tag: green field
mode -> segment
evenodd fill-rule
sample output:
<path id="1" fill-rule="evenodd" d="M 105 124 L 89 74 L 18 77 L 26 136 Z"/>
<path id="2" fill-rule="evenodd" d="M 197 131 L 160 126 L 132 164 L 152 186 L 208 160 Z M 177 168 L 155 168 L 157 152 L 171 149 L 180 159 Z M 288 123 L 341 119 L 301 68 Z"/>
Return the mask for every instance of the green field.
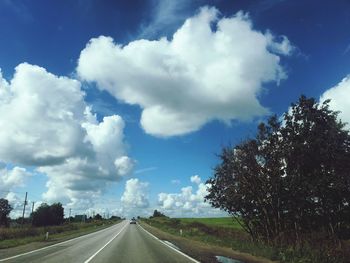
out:
<path id="1" fill-rule="evenodd" d="M 218 218 L 177 218 L 183 223 L 191 223 L 196 222 L 204 224 L 210 226 L 214 226 L 231 228 L 236 229 L 242 229 L 242 228 L 236 220 L 235 220 L 231 217 L 220 217 Z"/>

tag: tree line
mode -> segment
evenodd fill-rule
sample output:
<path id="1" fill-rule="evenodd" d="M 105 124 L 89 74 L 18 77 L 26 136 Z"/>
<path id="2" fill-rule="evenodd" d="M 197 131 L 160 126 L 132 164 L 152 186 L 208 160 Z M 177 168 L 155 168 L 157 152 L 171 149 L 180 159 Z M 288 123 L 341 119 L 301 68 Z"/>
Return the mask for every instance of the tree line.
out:
<path id="1" fill-rule="evenodd" d="M 312 233 L 321 233 L 327 238 L 350 238 L 350 136 L 345 124 L 338 117 L 338 112 L 332 111 L 329 107 L 329 100 L 319 104 L 314 98 L 308 98 L 301 96 L 297 103 L 292 104 L 289 110 L 280 118 L 273 116 L 268 119 L 267 123 L 262 123 L 258 126 L 256 138 L 245 140 L 233 147 L 224 147 L 219 157 L 221 162 L 215 167 L 213 176 L 207 181 L 211 186 L 206 198 L 214 207 L 222 209 L 233 215 L 254 240 L 261 240 L 276 244 L 282 240 L 297 243 L 306 235 Z"/>
<path id="2" fill-rule="evenodd" d="M 61 203 L 53 203 L 51 206 L 46 203 L 42 203 L 30 216 L 29 220 L 33 226 L 42 226 L 59 225 L 64 222 L 64 209 Z M 13 209 L 9 203 L 7 199 L 0 198 L 0 226 L 9 226 L 10 220 L 9 215 Z"/>
<path id="3" fill-rule="evenodd" d="M 43 203 L 31 214 L 29 218 L 24 221 L 38 227 L 41 226 L 47 226 L 60 225 L 65 222 L 64 213 L 64 209 L 61 203 L 54 203 L 49 206 L 47 203 Z M 9 203 L 7 199 L 0 198 L 0 226 L 8 227 L 11 220 L 9 216 L 13 208 Z M 85 215 L 80 215 L 66 219 L 66 221 L 73 222 L 77 222 L 97 220 L 98 221 L 104 218 L 98 213 L 92 217 L 87 218 Z M 119 220 L 122 218 L 118 216 L 112 216 L 108 219 L 113 220 Z M 23 223 L 22 217 L 17 220 L 19 223 Z"/>

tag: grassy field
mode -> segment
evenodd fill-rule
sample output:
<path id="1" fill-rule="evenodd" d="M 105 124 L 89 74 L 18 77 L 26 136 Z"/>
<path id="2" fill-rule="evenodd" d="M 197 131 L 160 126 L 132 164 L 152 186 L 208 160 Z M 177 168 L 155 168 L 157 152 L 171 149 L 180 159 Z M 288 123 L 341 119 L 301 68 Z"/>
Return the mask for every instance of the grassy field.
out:
<path id="1" fill-rule="evenodd" d="M 281 262 L 296 262 L 311 263 L 315 262 L 320 263 L 331 263 L 350 262 L 345 260 L 349 255 L 346 251 L 350 248 L 349 246 L 343 247 L 340 251 L 336 251 L 332 248 L 328 248 L 323 243 L 323 250 L 318 247 L 313 247 L 306 243 L 300 247 L 287 246 L 281 247 L 273 247 L 261 242 L 253 242 L 247 233 L 243 231 L 239 225 L 229 218 L 179 218 L 157 217 L 158 218 L 146 219 L 141 220 L 145 223 L 172 235 L 177 236 L 215 246 L 230 248 L 236 251 L 247 253 L 254 255 Z"/>
<path id="2" fill-rule="evenodd" d="M 178 218 L 181 222 L 185 223 L 189 223 L 198 222 L 209 226 L 222 227 L 230 228 L 235 229 L 242 229 L 242 228 L 237 221 L 230 217 L 222 217 L 218 218 Z"/>
<path id="3" fill-rule="evenodd" d="M 28 226 L 8 228 L 0 228 L 0 249 L 2 249 L 14 247 L 27 244 L 32 242 L 36 242 L 45 241 L 45 242 L 60 241 L 67 239 L 76 237 L 85 234 L 100 230 L 118 222 L 119 221 L 98 221 L 87 223 L 76 223 L 64 224 L 59 226 L 37 227 Z M 49 234 L 49 238 L 47 241 L 45 237 L 47 231 Z"/>

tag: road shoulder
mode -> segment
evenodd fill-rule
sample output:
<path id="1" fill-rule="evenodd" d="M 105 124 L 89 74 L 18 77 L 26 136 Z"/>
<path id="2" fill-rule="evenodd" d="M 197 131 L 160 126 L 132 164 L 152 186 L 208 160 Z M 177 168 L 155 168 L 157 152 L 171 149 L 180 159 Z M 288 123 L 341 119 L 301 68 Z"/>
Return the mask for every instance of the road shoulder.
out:
<path id="1" fill-rule="evenodd" d="M 8 258 L 13 256 L 30 252 L 34 250 L 42 249 L 48 247 L 64 242 L 68 241 L 85 236 L 91 234 L 97 233 L 97 232 L 105 230 L 110 227 L 112 227 L 117 224 L 112 224 L 114 225 L 109 225 L 98 227 L 94 229 L 88 229 L 88 231 L 74 233 L 60 237 L 52 239 L 48 241 L 36 241 L 32 242 L 22 245 L 14 247 L 4 249 L 0 249 L 0 259 Z M 119 224 L 120 222 L 116 223 Z"/>
<path id="2" fill-rule="evenodd" d="M 276 263 L 276 261 L 272 261 L 264 258 L 258 257 L 245 253 L 235 251 L 228 247 L 222 247 L 211 245 L 201 242 L 170 234 L 159 229 L 149 225 L 141 221 L 140 225 L 159 239 L 168 241 L 179 247 L 181 251 L 198 260 L 202 262 L 216 262 L 215 256 L 218 255 L 227 257 L 242 261 L 246 263 Z"/>

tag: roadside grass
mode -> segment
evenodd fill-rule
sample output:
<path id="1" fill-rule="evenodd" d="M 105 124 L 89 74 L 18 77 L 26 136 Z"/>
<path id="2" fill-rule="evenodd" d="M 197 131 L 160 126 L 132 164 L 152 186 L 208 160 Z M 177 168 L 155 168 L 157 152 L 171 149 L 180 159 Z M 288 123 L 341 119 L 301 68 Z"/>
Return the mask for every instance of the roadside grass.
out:
<path id="1" fill-rule="evenodd" d="M 33 242 L 38 242 L 42 241 L 49 242 L 61 241 L 97 231 L 110 226 L 113 224 L 120 222 L 118 221 L 93 221 L 95 222 L 83 223 L 66 223 L 62 225 L 58 226 L 38 227 L 33 227 L 29 225 L 22 226 L 18 227 L 4 228 L 0 228 L 0 249 L 4 249 L 18 246 L 27 244 Z M 46 232 L 49 232 L 49 236 L 48 240 L 46 240 Z"/>
<path id="2" fill-rule="evenodd" d="M 271 260 L 282 262 L 295 262 L 310 263 L 314 262 L 321 263 L 335 263 L 346 262 L 347 253 L 349 246 L 344 247 L 337 251 L 331 247 L 327 248 L 327 240 L 325 240 L 322 246 L 316 247 L 312 244 L 305 242 L 301 247 L 285 246 L 274 247 L 261 242 L 253 242 L 250 238 L 248 234 L 239 227 L 234 227 L 229 224 L 234 224 L 233 221 L 229 222 L 227 218 L 223 219 L 193 218 L 188 219 L 180 218 L 175 218 L 159 217 L 150 219 L 143 219 L 144 222 L 150 225 L 168 233 L 190 239 L 218 246 L 232 248 L 233 250 L 251 254 L 255 256 L 267 258 Z M 229 226 L 225 225 L 226 222 Z"/>
<path id="3" fill-rule="evenodd" d="M 206 219 L 198 219 L 190 218 L 192 219 L 159 217 L 157 218 L 147 219 L 143 219 L 144 222 L 171 234 L 180 236 L 194 240 L 203 242 L 208 244 L 212 244 L 220 246 L 230 247 L 241 252 L 247 252 L 253 255 L 265 257 L 273 260 L 276 259 L 275 253 L 271 248 L 259 246 L 251 242 L 249 235 L 240 228 L 229 227 L 225 226 L 218 226 L 213 223 L 223 221 L 227 223 L 229 222 L 226 217 L 224 220 L 212 219 L 214 220 Z M 206 220 L 206 224 L 202 222 Z M 229 223 L 233 224 L 233 220 Z M 182 236 L 179 232 L 182 231 Z"/>
<path id="4" fill-rule="evenodd" d="M 253 256 L 249 254 L 236 251 L 226 246 L 220 246 L 215 244 L 205 243 L 205 242 L 196 240 L 187 236 L 187 237 L 175 234 L 172 234 L 157 227 L 151 226 L 143 221 L 141 219 L 140 223 L 145 229 L 160 239 L 164 241 L 168 241 L 178 247 L 181 251 L 190 256 L 203 263 L 210 263 L 217 262 L 216 256 L 222 256 L 228 258 L 234 259 L 238 262 L 251 263 L 274 263 L 274 262 L 265 258 Z"/>
<path id="5" fill-rule="evenodd" d="M 190 223 L 197 222 L 202 223 L 209 226 L 214 226 L 231 228 L 236 229 L 242 229 L 241 225 L 235 220 L 231 217 L 221 217 L 217 218 L 176 218 L 179 219 L 181 222 L 186 223 Z"/>

